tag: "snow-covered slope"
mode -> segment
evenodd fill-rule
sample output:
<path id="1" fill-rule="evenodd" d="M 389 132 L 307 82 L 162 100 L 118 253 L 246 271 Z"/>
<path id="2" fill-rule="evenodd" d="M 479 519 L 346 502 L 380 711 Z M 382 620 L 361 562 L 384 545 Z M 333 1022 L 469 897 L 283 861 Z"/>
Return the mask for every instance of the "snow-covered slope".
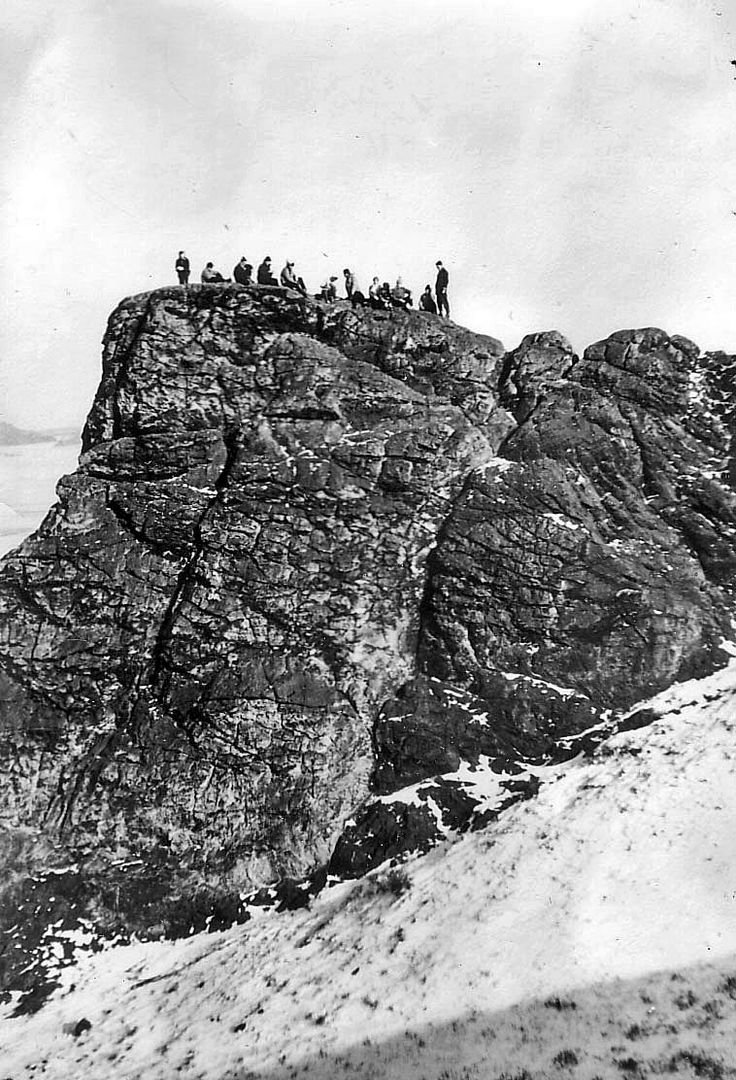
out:
<path id="1" fill-rule="evenodd" d="M 65 972 L 65 985 L 37 1015 L 2 1022 L 2 1077 L 212 1078 L 295 1075 L 301 1066 L 309 1076 L 494 1077 L 504 1070 L 532 1069 L 532 1075 L 557 1075 L 578 1060 L 577 1076 L 606 1074 L 594 1051 L 607 1038 L 584 1027 L 603 1024 L 604 1004 L 650 1042 L 662 1062 L 687 1075 L 730 1076 L 726 1065 L 696 1066 L 695 1050 L 681 1048 L 707 1036 L 722 1049 L 733 1036 L 731 958 L 736 952 L 736 662 L 708 679 L 679 684 L 648 703 L 661 718 L 648 728 L 613 736 L 591 760 L 577 759 L 544 780 L 537 798 L 511 808 L 499 822 L 398 868 L 382 867 L 362 880 L 327 888 L 307 910 L 264 916 L 244 926 L 184 941 L 113 948 Z M 610 1029 L 606 1051 L 624 1072 L 640 1067 Z M 700 1026 L 687 1020 L 700 1006 L 688 978 L 711 995 Z M 92 1025 L 77 1036 L 63 1031 L 83 1020 Z"/>

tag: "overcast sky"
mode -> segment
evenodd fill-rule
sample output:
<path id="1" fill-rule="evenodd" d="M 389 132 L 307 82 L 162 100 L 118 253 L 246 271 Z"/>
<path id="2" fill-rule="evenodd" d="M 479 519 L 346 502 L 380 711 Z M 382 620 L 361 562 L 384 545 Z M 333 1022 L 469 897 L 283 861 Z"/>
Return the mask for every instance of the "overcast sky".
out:
<path id="1" fill-rule="evenodd" d="M 291 257 L 313 291 L 329 273 L 353 266 L 361 283 L 400 276 L 417 292 L 433 278 L 439 257 L 449 267 L 451 312 L 458 322 L 501 338 L 510 349 L 532 330 L 559 328 L 579 349 L 619 328 L 654 324 L 691 337 L 703 347 L 736 351 L 736 60 L 736 10 L 732 0 L 267 0 L 3 0 L 0 128 L 0 388 L 5 399 L 0 416 L 32 428 L 82 423 L 99 379 L 101 338 L 109 311 L 123 296 L 175 281 L 172 264 L 179 247 L 189 253 L 195 281 L 208 258 L 227 274 L 242 253 L 255 265 L 269 252 L 278 270 Z"/>

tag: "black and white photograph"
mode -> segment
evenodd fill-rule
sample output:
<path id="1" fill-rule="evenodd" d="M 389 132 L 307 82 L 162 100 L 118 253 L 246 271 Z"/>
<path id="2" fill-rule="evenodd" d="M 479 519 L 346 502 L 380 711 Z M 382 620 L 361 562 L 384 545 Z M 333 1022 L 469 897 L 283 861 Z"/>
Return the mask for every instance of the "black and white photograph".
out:
<path id="1" fill-rule="evenodd" d="M 0 1080 L 736 1080 L 736 32 L 732 0 L 4 0 L 0 27 Z"/>

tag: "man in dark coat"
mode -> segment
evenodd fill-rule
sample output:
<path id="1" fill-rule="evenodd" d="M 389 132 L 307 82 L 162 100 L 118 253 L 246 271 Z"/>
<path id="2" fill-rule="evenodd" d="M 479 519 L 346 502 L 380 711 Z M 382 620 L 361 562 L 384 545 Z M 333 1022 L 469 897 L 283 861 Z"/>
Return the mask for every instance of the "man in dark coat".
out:
<path id="1" fill-rule="evenodd" d="M 266 256 L 262 263 L 259 265 L 257 273 L 257 283 L 261 285 L 278 286 L 279 283 L 272 273 L 271 268 L 271 260 L 270 256 Z"/>
<path id="2" fill-rule="evenodd" d="M 188 259 L 183 251 L 179 251 L 175 264 L 175 269 L 178 276 L 179 284 L 184 285 L 188 284 L 190 273 L 190 264 Z"/>
<path id="3" fill-rule="evenodd" d="M 233 269 L 233 277 L 236 283 L 243 285 L 252 285 L 252 264 L 248 263 L 244 255 Z"/>
<path id="4" fill-rule="evenodd" d="M 437 314 L 437 308 L 431 290 L 431 286 L 427 284 L 423 293 L 421 294 L 419 302 L 421 309 L 432 314 Z"/>
<path id="5" fill-rule="evenodd" d="M 435 290 L 436 294 L 438 311 L 441 316 L 444 313 L 449 319 L 450 310 L 447 295 L 449 276 L 441 261 L 437 261 L 436 266 L 438 271 Z"/>
<path id="6" fill-rule="evenodd" d="M 355 276 L 349 268 L 345 268 L 343 271 L 346 296 L 348 300 L 352 300 L 353 294 L 357 289 L 359 291 Z"/>

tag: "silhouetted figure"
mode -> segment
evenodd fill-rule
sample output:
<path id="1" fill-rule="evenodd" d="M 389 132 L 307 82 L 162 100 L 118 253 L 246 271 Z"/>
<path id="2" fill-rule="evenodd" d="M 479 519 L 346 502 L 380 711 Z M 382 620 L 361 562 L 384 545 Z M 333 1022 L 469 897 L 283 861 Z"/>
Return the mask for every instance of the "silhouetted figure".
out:
<path id="1" fill-rule="evenodd" d="M 343 271 L 346 296 L 348 300 L 352 300 L 353 293 L 359 289 L 355 276 L 350 269 L 346 268 Z"/>
<path id="2" fill-rule="evenodd" d="M 295 290 L 306 296 L 306 288 L 302 278 L 300 277 L 297 278 L 294 271 L 294 263 L 291 261 L 287 261 L 280 274 L 280 282 L 283 287 Z"/>
<path id="3" fill-rule="evenodd" d="M 257 283 L 260 285 L 278 286 L 278 282 L 271 272 L 271 260 L 270 256 L 266 256 L 262 263 L 259 265 L 257 273 Z"/>
<path id="4" fill-rule="evenodd" d="M 403 285 L 402 278 L 397 278 L 395 287 L 391 290 L 390 299 L 391 305 L 395 308 L 406 309 L 412 305 L 411 291 Z"/>
<path id="5" fill-rule="evenodd" d="M 350 301 L 353 308 L 366 306 L 366 298 L 360 289 L 354 289 L 350 297 Z"/>
<path id="6" fill-rule="evenodd" d="M 246 259 L 244 255 L 236 265 L 233 270 L 233 277 L 236 283 L 243 285 L 253 285 L 252 275 L 253 267 Z"/>
<path id="7" fill-rule="evenodd" d="M 381 285 L 379 295 L 385 309 L 390 309 L 392 305 L 391 289 L 388 282 L 384 281 Z"/>
<path id="8" fill-rule="evenodd" d="M 427 284 L 423 293 L 421 294 L 419 302 L 420 308 L 425 311 L 433 314 L 437 314 L 437 307 L 432 295 L 431 286 Z"/>
<path id="9" fill-rule="evenodd" d="M 179 251 L 175 264 L 175 269 L 178 276 L 179 284 L 184 285 L 188 284 L 190 273 L 190 264 L 188 259 L 183 251 Z"/>
<path id="10" fill-rule="evenodd" d="M 201 273 L 201 280 L 203 284 L 217 283 L 221 283 L 225 280 L 221 273 L 215 270 L 212 262 L 208 262 Z"/>
<path id="11" fill-rule="evenodd" d="M 438 260 L 436 266 L 438 271 L 436 281 L 435 290 L 437 301 L 437 308 L 440 315 L 444 313 L 446 317 L 449 317 L 450 312 L 447 294 L 449 279 L 449 275 L 442 262 Z"/>

